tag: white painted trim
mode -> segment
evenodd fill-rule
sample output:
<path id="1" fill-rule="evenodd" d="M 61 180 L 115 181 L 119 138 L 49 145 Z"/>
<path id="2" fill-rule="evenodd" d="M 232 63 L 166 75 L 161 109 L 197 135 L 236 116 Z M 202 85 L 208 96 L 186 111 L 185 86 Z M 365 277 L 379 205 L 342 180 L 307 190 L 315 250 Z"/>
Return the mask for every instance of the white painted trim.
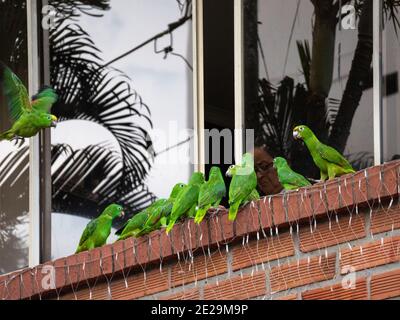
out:
<path id="1" fill-rule="evenodd" d="M 382 0 L 374 0 L 373 3 L 373 75 L 373 119 L 374 141 L 374 159 L 375 165 L 381 164 L 383 160 L 382 138 L 383 140 L 382 127 L 382 108 L 383 104 L 382 91 L 383 74 L 382 57 L 382 7 Z"/>
<path id="2" fill-rule="evenodd" d="M 39 137 L 37 136 L 30 139 L 29 148 L 30 152 L 29 163 L 29 266 L 32 267 L 40 264 L 40 148 Z M 30 96 L 37 92 L 39 85 L 39 72 L 38 49 L 38 36 L 37 5 L 37 0 L 27 0 L 27 22 L 28 66 L 29 84 L 28 88 Z"/>
<path id="3" fill-rule="evenodd" d="M 243 33 L 244 27 L 243 0 L 234 0 L 234 75 L 235 83 L 234 87 L 235 91 L 235 104 L 234 108 L 235 116 L 235 146 L 234 154 L 236 163 L 240 163 L 244 150 L 245 115 L 244 110 L 244 37 Z"/>
<path id="4" fill-rule="evenodd" d="M 204 124 L 205 120 L 204 113 L 204 58 L 203 43 L 204 39 L 203 16 L 203 0 L 193 0 L 192 10 L 193 28 L 192 26 L 193 34 L 193 92 L 193 114 L 195 138 L 194 145 L 194 154 L 195 170 L 198 171 L 205 172 L 205 143 Z"/>

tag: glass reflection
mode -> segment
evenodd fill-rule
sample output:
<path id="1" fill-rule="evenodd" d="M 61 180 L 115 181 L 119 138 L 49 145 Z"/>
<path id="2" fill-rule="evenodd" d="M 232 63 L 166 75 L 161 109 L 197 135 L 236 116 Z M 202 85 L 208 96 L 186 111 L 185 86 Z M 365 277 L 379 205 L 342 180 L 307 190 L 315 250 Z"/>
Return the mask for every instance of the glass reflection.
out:
<path id="1" fill-rule="evenodd" d="M 260 188 L 264 194 L 273 194 L 281 191 L 272 162 L 273 157 L 282 156 L 288 160 L 293 169 L 309 178 L 319 178 L 319 172 L 303 144 L 293 140 L 292 131 L 295 126 L 301 124 L 308 125 L 322 142 L 331 145 L 348 158 L 355 169 L 365 168 L 373 163 L 373 135 L 365 132 L 373 132 L 373 94 L 371 78 L 372 48 L 372 1 L 366 1 L 356 8 L 352 7 L 341 9 L 339 1 L 245 0 L 245 106 L 246 128 L 255 130 L 256 141 L 255 158 Z"/>
<path id="2" fill-rule="evenodd" d="M 191 9 L 191 1 L 159 0 L 120 0 L 116 1 L 94 1 L 95 5 L 66 4 L 58 1 L 49 1 L 57 10 L 56 27 L 50 31 L 51 81 L 62 98 L 52 110 L 61 120 L 56 130 L 52 130 L 52 177 L 53 181 L 52 252 L 53 258 L 73 253 L 82 231 L 90 218 L 97 216 L 105 206 L 113 202 L 119 203 L 124 206 L 128 218 L 158 197 L 167 197 L 173 185 L 179 181 L 186 182 L 190 174 L 191 167 L 186 159 L 189 155 L 190 133 L 187 129 L 192 127 L 192 104 Z"/>

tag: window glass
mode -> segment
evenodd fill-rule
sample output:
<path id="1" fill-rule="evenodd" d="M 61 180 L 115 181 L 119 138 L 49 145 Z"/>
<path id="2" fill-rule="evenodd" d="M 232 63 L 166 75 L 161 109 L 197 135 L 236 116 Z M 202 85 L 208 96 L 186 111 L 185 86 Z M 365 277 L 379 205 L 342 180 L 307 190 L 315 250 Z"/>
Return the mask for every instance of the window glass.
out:
<path id="1" fill-rule="evenodd" d="M 29 227 L 28 223 L 29 197 L 29 140 L 24 141 L 20 140 L 11 142 L 3 140 L 0 144 L 0 274 L 6 273 L 28 266 L 28 233 Z M 27 45 L 27 26 L 26 1 L 5 0 L 0 2 L 0 38 L 2 42 L 0 49 L 0 60 L 6 64 L 21 80 L 26 87 L 28 86 Z M 12 124 L 2 85 L 0 85 L 0 134 L 10 129 Z"/>
<path id="2" fill-rule="evenodd" d="M 52 169 L 53 191 L 52 240 L 53 258 L 73 253 L 76 248 L 80 235 L 88 221 L 99 214 L 106 205 L 116 202 L 124 206 L 128 218 L 151 203 L 157 197 L 168 197 L 174 183 L 187 182 L 192 168 L 189 159 L 189 151 L 191 132 L 187 129 L 193 128 L 192 77 L 191 1 L 161 0 L 119 0 L 115 1 L 94 1 L 97 5 L 81 6 L 75 1 L 68 4 L 58 1 L 50 1 L 57 11 L 56 27 L 50 31 L 51 82 L 60 94 L 60 100 L 53 110 L 60 120 L 58 127 L 52 131 Z M 117 220 L 114 227 L 119 228 L 123 221 Z M 116 240 L 112 233 L 109 241 Z"/>
<path id="3" fill-rule="evenodd" d="M 366 1 L 362 5 L 355 8 L 351 6 L 340 8 L 339 1 L 244 0 L 245 34 L 244 46 L 245 54 L 245 108 L 246 128 L 255 130 L 256 143 L 255 150 L 256 169 L 258 173 L 260 189 L 266 194 L 273 194 L 281 191 L 275 171 L 272 167 L 272 159 L 277 156 L 284 156 L 288 161 L 292 168 L 310 178 L 319 179 L 319 171 L 314 164 L 308 151 L 302 143 L 293 139 L 292 133 L 294 126 L 302 124 L 309 126 L 320 140 L 332 146 L 347 157 L 355 169 L 366 167 L 373 163 L 373 92 L 371 64 L 372 60 L 372 2 Z"/>
<path id="4" fill-rule="evenodd" d="M 399 14 L 396 11 L 392 13 L 396 16 L 385 16 L 385 20 L 390 19 L 384 24 L 383 41 L 383 113 L 382 117 L 383 137 L 383 160 L 388 161 L 400 159 L 400 106 L 399 83 L 400 59 L 400 43 L 398 31 L 398 22 L 392 18 L 395 17 L 399 18 Z"/>

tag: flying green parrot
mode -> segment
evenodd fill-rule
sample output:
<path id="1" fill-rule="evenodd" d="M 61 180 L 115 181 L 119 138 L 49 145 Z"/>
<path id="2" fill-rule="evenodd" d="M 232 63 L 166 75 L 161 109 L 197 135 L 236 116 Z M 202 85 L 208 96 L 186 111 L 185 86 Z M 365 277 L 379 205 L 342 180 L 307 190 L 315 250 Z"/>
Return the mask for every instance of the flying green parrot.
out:
<path id="1" fill-rule="evenodd" d="M 16 138 L 27 138 L 35 136 L 40 130 L 52 127 L 56 127 L 58 119 L 50 113 L 52 105 L 57 101 L 58 97 L 54 90 L 48 87 L 45 88 L 30 100 L 26 89 L 21 81 L 5 64 L 0 61 L 0 82 L 3 88 L 3 93 L 6 98 L 9 110 L 13 123 L 11 129 L 0 134 L 0 141 L 5 140 L 12 140 Z"/>
<path id="2" fill-rule="evenodd" d="M 224 180 L 221 171 L 218 167 L 212 167 L 209 176 L 209 180 L 201 186 L 198 199 L 198 203 L 196 209 L 195 219 L 195 223 L 200 224 L 206 214 L 210 208 L 214 208 L 218 207 L 222 199 L 226 194 L 226 188 Z"/>
<path id="3" fill-rule="evenodd" d="M 293 132 L 293 136 L 295 139 L 299 139 L 303 140 L 309 150 L 314 161 L 318 168 L 320 169 L 321 181 L 325 181 L 328 177 L 330 180 L 342 175 L 350 173 L 354 173 L 355 171 L 347 160 L 335 149 L 320 142 L 308 126 L 301 125 L 296 127 Z"/>
<path id="4" fill-rule="evenodd" d="M 274 167 L 277 171 L 279 180 L 285 190 L 296 190 L 302 187 L 310 186 L 311 184 L 306 178 L 292 170 L 285 159 L 281 157 L 278 157 L 273 160 Z"/>
<path id="5" fill-rule="evenodd" d="M 239 165 L 234 165 L 229 168 L 226 174 L 228 177 L 232 177 L 232 179 L 229 190 L 229 221 L 235 221 L 236 217 L 239 207 L 246 202 L 248 198 L 256 197 L 257 178 L 256 174 L 254 170 L 254 159 L 252 154 L 246 153 L 243 157 L 242 163 Z"/>
<path id="6" fill-rule="evenodd" d="M 190 180 L 188 185 L 182 190 L 176 199 L 173 206 L 171 214 L 169 218 L 168 225 L 166 229 L 167 234 L 171 231 L 177 220 L 186 214 L 190 217 L 195 215 L 200 189 L 205 182 L 204 178 L 204 174 L 200 172 L 194 172 Z"/>
<path id="7" fill-rule="evenodd" d="M 175 200 L 179 194 L 186 186 L 186 185 L 182 183 L 177 183 L 174 187 L 168 199 L 161 199 L 157 201 L 159 205 L 154 206 L 150 211 L 149 215 L 141 230 L 138 232 L 137 237 L 147 234 L 155 230 L 159 229 L 165 224 L 164 219 L 167 219 L 171 213 L 173 205 Z"/>
<path id="8" fill-rule="evenodd" d="M 143 227 L 149 216 L 151 211 L 155 206 L 156 208 L 156 202 L 149 206 L 149 207 L 133 216 L 125 225 L 117 241 L 125 240 L 126 239 L 132 237 L 136 237 L 137 235 Z"/>
<path id="9" fill-rule="evenodd" d="M 81 237 L 76 253 L 90 250 L 94 248 L 102 246 L 106 243 L 107 239 L 110 234 L 113 220 L 117 217 L 123 217 L 124 215 L 123 207 L 117 204 L 112 204 L 105 209 L 100 216 L 93 220 L 88 223 Z"/>

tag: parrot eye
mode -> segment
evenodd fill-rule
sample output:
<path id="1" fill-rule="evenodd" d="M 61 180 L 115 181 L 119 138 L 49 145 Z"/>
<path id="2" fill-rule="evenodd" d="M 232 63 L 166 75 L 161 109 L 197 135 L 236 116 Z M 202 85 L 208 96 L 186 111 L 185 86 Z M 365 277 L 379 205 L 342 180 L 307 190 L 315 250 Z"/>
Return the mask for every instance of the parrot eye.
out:
<path id="1" fill-rule="evenodd" d="M 51 120 L 51 117 L 49 116 L 48 115 L 47 120 Z"/>
<path id="2" fill-rule="evenodd" d="M 302 127 L 299 129 L 302 133 L 304 131 L 304 127 Z"/>

